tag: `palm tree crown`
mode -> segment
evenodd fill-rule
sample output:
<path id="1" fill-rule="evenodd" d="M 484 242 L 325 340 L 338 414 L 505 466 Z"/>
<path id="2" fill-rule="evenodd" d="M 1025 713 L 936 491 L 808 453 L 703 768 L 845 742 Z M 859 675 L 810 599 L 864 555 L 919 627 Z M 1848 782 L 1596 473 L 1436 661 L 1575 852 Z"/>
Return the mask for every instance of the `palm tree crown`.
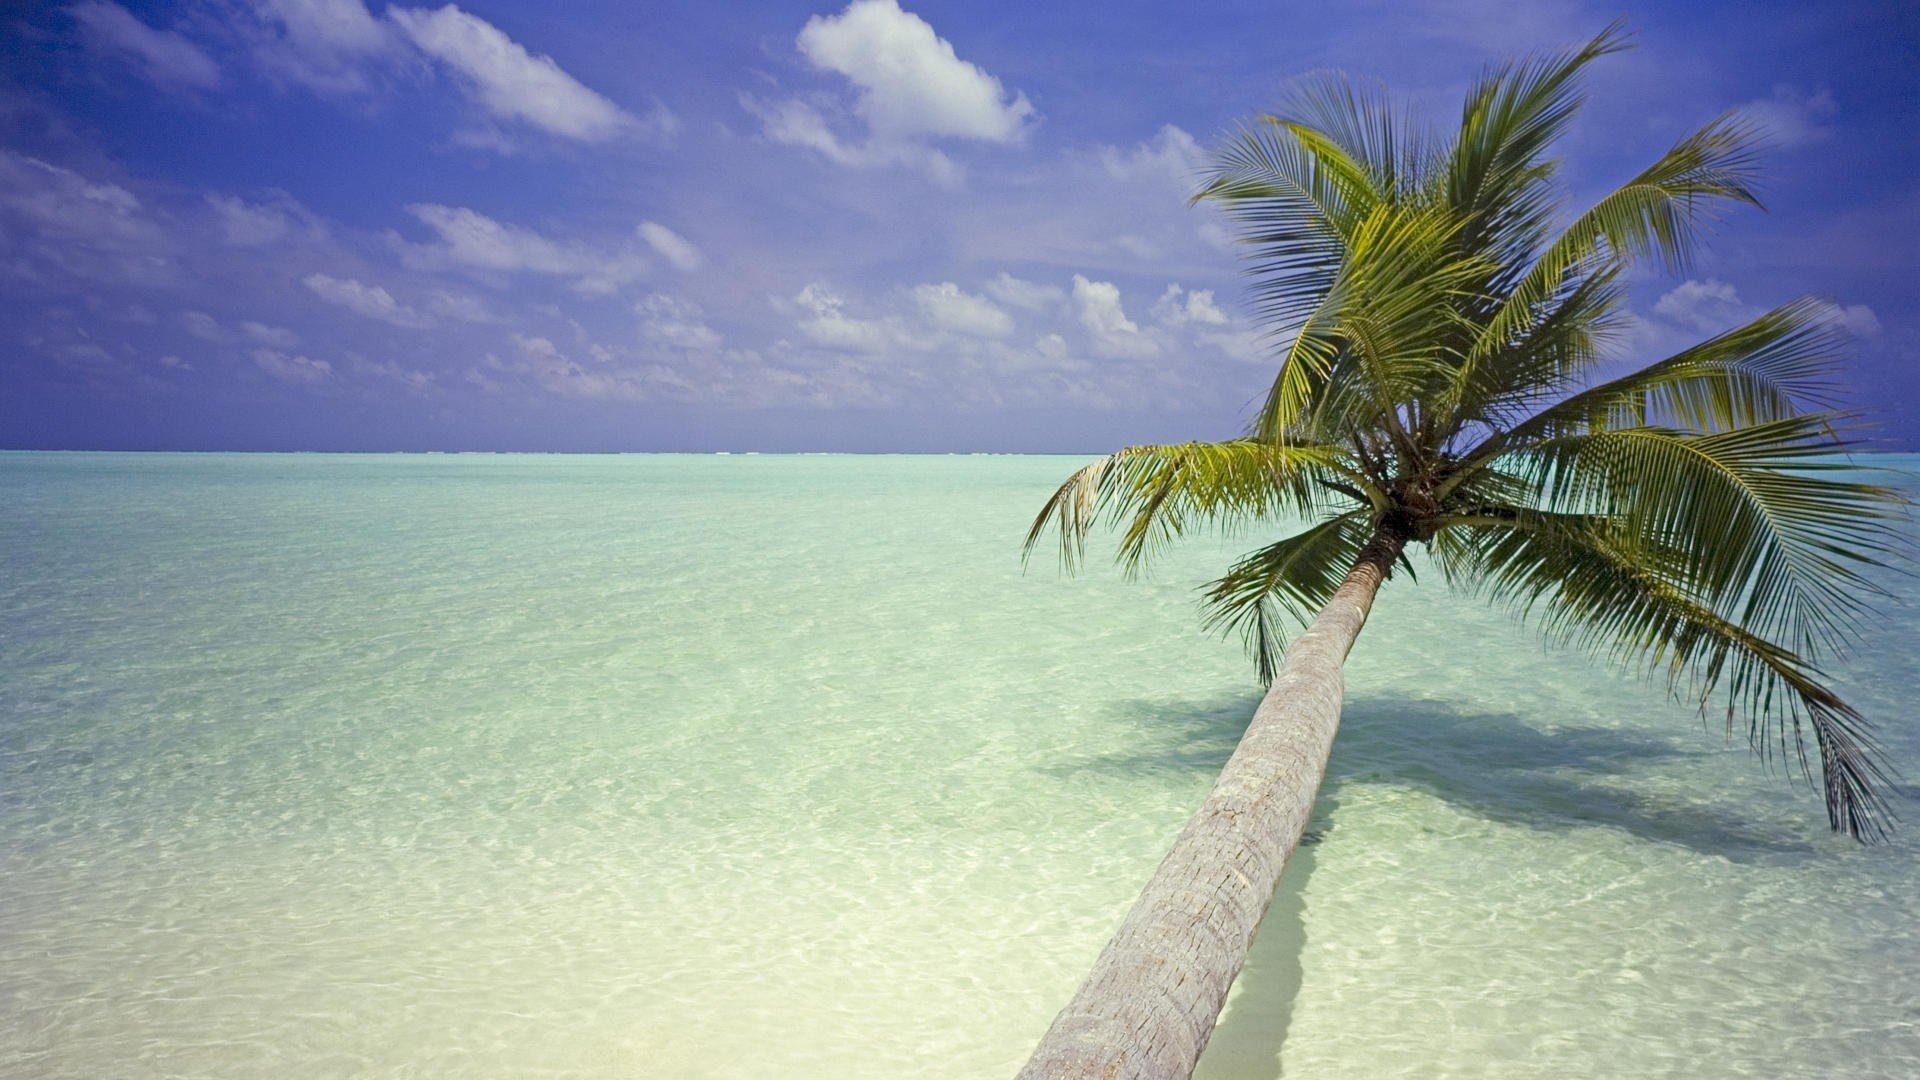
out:
<path id="1" fill-rule="evenodd" d="M 1713 120 L 1568 224 L 1549 151 L 1581 106 L 1580 71 L 1625 43 L 1616 25 L 1580 48 L 1491 70 L 1469 90 L 1457 134 L 1437 138 L 1372 93 L 1333 75 L 1301 87 L 1281 112 L 1248 125 L 1217 149 L 1200 199 L 1222 206 L 1249 252 L 1255 311 L 1285 347 L 1276 378 L 1243 439 L 1124 448 L 1074 473 L 1047 502 L 1027 538 L 1028 551 L 1051 527 L 1070 567 L 1095 523 L 1123 525 L 1118 556 L 1135 568 L 1169 540 L 1198 527 L 1287 515 L 1312 524 L 1241 558 L 1206 591 L 1208 625 L 1243 631 L 1270 681 L 1283 614 L 1306 620 L 1367 557 L 1404 564 L 1403 545 L 1421 542 L 1449 584 L 1507 603 L 1557 637 L 1665 675 L 1675 695 L 1724 713 L 1764 757 L 1777 752 L 1811 775 L 1807 733 L 1817 748 L 1830 824 L 1866 841 L 1883 835 L 1888 818 L 1867 722 L 1828 687 L 1818 666 L 1856 640 L 1878 589 L 1864 574 L 1896 552 L 1903 499 L 1850 464 L 1831 373 L 1845 343 L 1825 302 L 1801 298 L 1659 361 L 1618 374 L 1613 349 L 1625 325 L 1622 273 L 1638 261 L 1685 267 L 1699 231 L 1721 209 L 1758 202 L 1753 192 L 1755 131 L 1732 115 Z"/>

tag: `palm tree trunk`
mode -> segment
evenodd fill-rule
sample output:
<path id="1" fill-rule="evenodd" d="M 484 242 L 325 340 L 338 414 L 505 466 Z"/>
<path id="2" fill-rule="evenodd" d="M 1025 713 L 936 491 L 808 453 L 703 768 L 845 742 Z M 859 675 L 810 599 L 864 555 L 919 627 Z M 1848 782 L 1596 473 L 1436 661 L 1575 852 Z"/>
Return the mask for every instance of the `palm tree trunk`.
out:
<path id="1" fill-rule="evenodd" d="M 1342 665 L 1368 614 L 1374 597 L 1406 541 L 1402 531 L 1387 525 L 1376 532 L 1328 603 L 1288 648 L 1276 677 L 1207 798 L 1190 820 L 1070 1003 L 1047 1031 L 1020 1076 L 1024 1080 L 1064 1078 L 1184 1080 L 1192 1075 L 1288 859 L 1297 846 L 1311 812 L 1337 730 L 1343 691 Z"/>

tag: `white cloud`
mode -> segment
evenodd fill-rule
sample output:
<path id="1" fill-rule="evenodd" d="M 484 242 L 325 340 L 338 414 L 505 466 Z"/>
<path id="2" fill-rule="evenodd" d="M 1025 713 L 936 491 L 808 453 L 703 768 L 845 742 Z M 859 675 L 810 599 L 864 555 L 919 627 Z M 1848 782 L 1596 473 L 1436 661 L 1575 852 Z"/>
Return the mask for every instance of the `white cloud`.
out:
<path id="1" fill-rule="evenodd" d="M 1202 331 L 1197 336 L 1200 341 L 1217 349 L 1232 359 L 1247 363 L 1277 363 L 1277 357 L 1273 349 L 1272 337 L 1258 330 L 1247 328 Z"/>
<path id="2" fill-rule="evenodd" d="M 1216 326 L 1225 325 L 1229 320 L 1226 314 L 1216 306 L 1212 290 L 1185 291 L 1179 284 L 1171 284 L 1155 305 L 1154 314 L 1162 324 L 1173 325 L 1199 324 Z"/>
<path id="3" fill-rule="evenodd" d="M 281 348 L 291 348 L 298 344 L 299 339 L 291 330 L 254 321 L 248 320 L 240 323 L 238 328 L 243 336 L 252 341 Z"/>
<path id="4" fill-rule="evenodd" d="M 271 79 L 294 83 L 324 94 L 358 93 L 370 89 L 376 66 L 402 58 L 402 44 L 391 27 L 373 16 L 361 0 L 261 0 L 254 6 L 259 25 L 249 36 L 254 61 Z"/>
<path id="5" fill-rule="evenodd" d="M 975 65 L 958 58 L 953 47 L 920 17 L 903 11 L 894 0 L 857 0 L 838 16 L 811 17 L 798 38 L 798 48 L 816 67 L 842 74 L 861 89 L 856 107 L 874 135 L 887 140 L 929 136 L 948 136 L 1002 142 L 1018 138 L 1034 110 L 1023 95 L 1016 93 L 1009 99 L 999 80 Z"/>
<path id="6" fill-rule="evenodd" d="M 647 263 L 634 252 L 601 252 L 576 244 L 559 242 L 522 227 L 505 224 L 470 209 L 432 204 L 413 204 L 406 209 L 438 236 L 439 245 L 420 245 L 399 241 L 402 259 L 415 268 L 430 269 L 459 266 L 491 271 L 536 273 L 573 278 L 576 291 L 597 295 L 610 293 L 643 274 Z"/>
<path id="7" fill-rule="evenodd" d="M 352 367 L 355 372 L 395 381 L 412 390 L 423 392 L 433 388 L 437 380 L 433 373 L 422 370 L 409 368 L 390 362 L 378 362 L 356 359 Z"/>
<path id="8" fill-rule="evenodd" d="M 761 120 L 763 133 L 774 141 L 811 149 L 837 164 L 861 167 L 900 165 L 922 170 L 937 183 L 951 187 L 961 182 L 962 170 L 950 157 L 925 143 L 927 139 L 952 138 L 1001 143 L 1020 140 L 1035 112 L 1022 93 L 1009 95 L 998 79 L 974 64 L 959 59 L 953 47 L 924 20 L 901 9 L 895 0 L 856 0 L 837 16 L 813 16 L 797 37 L 796 46 L 814 67 L 846 77 L 857 90 L 851 110 L 865 124 L 865 139 L 839 135 L 816 105 L 797 99 L 765 103 L 743 94 L 740 103 Z"/>
<path id="9" fill-rule="evenodd" d="M 151 28 L 123 8 L 105 0 L 84 0 L 69 9 L 91 47 L 105 53 L 125 57 L 151 82 L 164 88 L 208 89 L 218 85 L 221 79 L 218 67 L 204 51 L 179 33 Z"/>
<path id="10" fill-rule="evenodd" d="M 1876 314 L 1869 306 L 1862 304 L 1842 306 L 1835 304 L 1835 319 L 1843 328 L 1856 337 L 1870 337 L 1880 333 L 1882 326 Z"/>
<path id="11" fill-rule="evenodd" d="M 548 338 L 516 334 L 511 337 L 517 347 L 517 356 L 504 360 L 492 355 L 487 356 L 488 366 L 496 371 L 525 376 L 544 389 L 557 395 L 580 398 L 631 401 L 647 400 L 651 396 L 646 381 L 629 373 L 600 366 L 591 368 L 568 357 Z M 489 377 L 482 373 L 469 373 L 469 378 L 484 386 Z"/>
<path id="12" fill-rule="evenodd" d="M 289 37 L 311 49 L 322 49 L 345 54 L 368 54 L 382 51 L 392 44 L 388 29 L 372 15 L 361 0 L 261 0 L 257 5 L 261 11 L 284 27 Z"/>
<path id="13" fill-rule="evenodd" d="M 834 163 L 852 167 L 873 167 L 895 165 L 918 169 L 941 186 L 954 187 L 962 181 L 963 171 L 951 158 L 934 148 L 915 142 L 889 142 L 873 138 L 861 143 L 846 140 L 835 134 L 819 111 L 811 105 L 801 101 L 764 102 L 742 93 L 741 105 L 762 121 L 763 134 L 773 141 L 814 150 Z"/>
<path id="14" fill-rule="evenodd" d="M 479 105 L 485 117 L 452 133 L 455 145 L 501 153 L 519 153 L 520 143 L 494 126 L 495 120 L 581 141 L 601 141 L 629 133 L 664 136 L 674 131 L 678 120 L 660 103 L 637 117 L 580 83 L 548 56 L 535 54 L 483 19 L 450 4 L 435 10 L 391 5 L 377 18 L 362 0 L 253 0 L 254 22 L 237 21 L 232 28 L 260 71 L 273 81 L 296 84 L 327 95 L 356 94 L 417 81 L 409 77 L 436 66 L 449 71 L 462 93 Z"/>
<path id="15" fill-rule="evenodd" d="M 1035 312 L 1059 310 L 1065 305 L 1067 297 L 1066 291 L 1058 286 L 1040 284 L 1015 277 L 1003 271 L 985 285 L 986 291 L 997 300 L 1020 309 Z"/>
<path id="16" fill-rule="evenodd" d="M 1702 337 L 1717 335 L 1762 315 L 1765 309 L 1742 300 L 1735 286 L 1717 279 L 1689 280 L 1662 295 L 1653 306 L 1654 319 L 1642 318 L 1629 311 L 1624 316 L 1620 343 L 1629 355 L 1642 360 L 1669 355 L 1697 343 Z M 1828 314 L 1832 322 L 1857 337 L 1871 337 L 1881 331 L 1879 317 L 1865 304 L 1844 305 L 1831 303 Z"/>
<path id="17" fill-rule="evenodd" d="M 151 250 L 162 245 L 163 236 L 133 192 L 112 183 L 93 181 L 71 170 L 41 160 L 0 150 L 0 207 L 26 219 L 36 232 L 69 243 L 78 243 L 97 250 L 104 249 L 131 253 Z"/>
<path id="18" fill-rule="evenodd" d="M 418 48 L 458 72 L 481 105 L 498 118 L 523 122 L 562 137 L 585 141 L 601 141 L 638 127 L 637 121 L 612 102 L 578 82 L 548 56 L 534 55 L 489 23 L 450 4 L 435 11 L 394 7 L 387 14 Z"/>
<path id="19" fill-rule="evenodd" d="M 240 199 L 217 195 L 207 195 L 207 202 L 214 212 L 223 240 L 232 246 L 258 246 L 271 243 L 284 237 L 292 228 L 284 214 L 270 208 L 254 206 Z"/>
<path id="20" fill-rule="evenodd" d="M 1077 273 L 1074 277 L 1073 294 L 1080 320 L 1088 333 L 1098 355 L 1114 358 L 1136 359 L 1154 355 L 1160 351 L 1157 343 L 1141 333 L 1139 326 L 1125 315 L 1118 287 L 1112 283 L 1092 281 Z"/>
<path id="21" fill-rule="evenodd" d="M 1744 119 L 1756 124 L 1774 146 L 1788 147 L 1817 142 L 1827 138 L 1831 131 L 1824 122 L 1838 113 L 1838 105 L 1829 90 L 1804 91 L 1790 85 L 1782 84 L 1775 87 L 1770 97 L 1743 103 L 1738 110 Z"/>
<path id="22" fill-rule="evenodd" d="M 634 305 L 636 313 L 641 316 L 641 334 L 647 341 L 680 349 L 709 350 L 719 347 L 721 336 L 704 322 L 700 308 L 689 301 L 655 292 Z"/>
<path id="23" fill-rule="evenodd" d="M 198 311 L 187 311 L 182 314 L 181 321 L 188 333 L 203 340 L 217 342 L 226 340 L 228 335 L 218 322 L 206 313 Z"/>
<path id="24" fill-rule="evenodd" d="M 811 318 L 803 319 L 799 324 L 800 332 L 819 345 L 865 352 L 876 352 L 884 350 L 893 344 L 895 336 L 883 322 L 853 318 L 844 312 L 844 299 L 822 284 L 807 284 L 793 301 L 811 314 Z"/>
<path id="25" fill-rule="evenodd" d="M 235 197 L 209 193 L 204 199 L 213 213 L 215 228 L 222 241 L 231 247 L 254 247 L 270 245 L 292 236 L 323 237 L 326 230 L 318 219 L 284 192 L 271 192 L 268 201 L 256 203 Z"/>
<path id="26" fill-rule="evenodd" d="M 578 253 L 531 230 L 503 224 L 472 209 L 432 204 L 414 204 L 407 207 L 409 212 L 438 235 L 444 246 L 439 251 L 452 263 L 491 270 L 524 271 L 551 274 L 568 274 L 578 272 L 585 261 Z"/>
<path id="27" fill-rule="evenodd" d="M 1146 178 L 1173 182 L 1183 190 L 1191 187 L 1206 162 L 1206 154 L 1191 134 L 1174 124 L 1164 124 L 1153 139 L 1139 144 L 1127 152 L 1111 145 L 1100 148 L 1100 161 L 1109 176 L 1116 180 L 1129 181 Z"/>
<path id="28" fill-rule="evenodd" d="M 252 360 L 260 369 L 287 382 L 304 385 L 314 385 L 330 377 L 333 369 L 329 362 L 263 348 L 255 350 L 251 353 Z"/>
<path id="29" fill-rule="evenodd" d="M 499 318 L 479 299 L 467 294 L 442 289 L 431 292 L 428 307 L 436 314 L 463 322 L 482 324 L 498 322 Z"/>
<path id="30" fill-rule="evenodd" d="M 1012 318 L 988 299 L 963 292 L 954 282 L 936 284 L 921 284 L 913 290 L 914 299 L 927 319 L 940 328 L 977 337 L 1002 338 L 1012 333 L 1014 326 Z"/>
<path id="31" fill-rule="evenodd" d="M 1741 301 L 1734 285 L 1714 279 L 1702 281 L 1690 279 L 1660 297 L 1653 307 L 1656 314 L 1681 327 L 1701 333 L 1717 333 L 1757 316 L 1762 310 Z"/>
<path id="32" fill-rule="evenodd" d="M 432 320 L 397 301 L 384 287 L 365 285 L 357 280 L 336 278 L 320 273 L 313 273 L 302 279 L 307 288 L 322 298 L 363 316 L 407 328 L 423 328 L 432 324 Z"/>
<path id="33" fill-rule="evenodd" d="M 667 227 L 647 220 L 637 227 L 637 234 L 652 248 L 680 271 L 689 272 L 699 268 L 704 262 L 704 257 L 696 246 Z"/>

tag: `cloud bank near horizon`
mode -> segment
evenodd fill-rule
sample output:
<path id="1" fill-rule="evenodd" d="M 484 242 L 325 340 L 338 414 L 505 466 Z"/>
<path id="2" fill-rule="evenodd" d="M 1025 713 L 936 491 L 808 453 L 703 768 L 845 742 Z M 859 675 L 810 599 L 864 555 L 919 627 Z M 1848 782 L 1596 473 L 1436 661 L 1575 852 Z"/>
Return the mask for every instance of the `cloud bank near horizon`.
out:
<path id="1" fill-rule="evenodd" d="M 296 430 L 307 443 L 565 443 L 582 431 L 631 448 L 739 444 L 755 410 L 786 410 L 787 441 L 872 449 L 911 436 L 979 447 L 1103 446 L 1180 431 L 1207 438 L 1234 431 L 1269 377 L 1285 328 L 1259 327 L 1242 308 L 1238 258 L 1222 221 L 1186 203 L 1213 137 L 1263 103 L 1257 90 L 1327 59 L 1386 74 L 1442 116 L 1473 66 L 1419 47 L 1455 32 L 1410 16 L 1351 17 L 1298 59 L 1251 60 L 1223 84 L 1219 58 L 1245 52 L 1204 19 L 1119 29 L 1094 49 L 1059 51 L 1080 27 L 1067 12 L 1025 12 L 1012 28 L 974 10 L 917 10 L 886 0 L 733 18 L 689 6 L 669 17 L 610 5 L 565 23 L 548 10 L 502 4 L 370 7 L 359 0 L 205 0 L 159 15 L 86 0 L 35 9 L 17 49 L 35 62 L 0 90 L 0 263 L 12 355 L 0 438 L 17 445 L 110 445 L 134 414 L 145 443 L 187 445 Z M 1679 87 L 1643 50 L 1619 64 L 1567 151 L 1576 198 L 1644 162 L 1702 115 L 1741 103 L 1777 131 L 1775 219 L 1736 219 L 1689 278 L 1638 280 L 1626 348 L 1667 349 L 1804 292 L 1828 295 L 1859 344 L 1863 395 L 1884 404 L 1912 399 L 1919 338 L 1902 262 L 1881 237 L 1914 233 L 1912 177 L 1854 167 L 1845 200 L 1812 198 L 1835 150 L 1881 130 L 1898 110 L 1844 85 L 1759 71 Z M 1548 46 L 1589 34 L 1591 15 L 1570 5 L 1537 31 Z M 1352 35 L 1390 23 L 1405 42 L 1397 60 L 1366 56 Z M 188 162 L 168 146 L 187 131 L 207 152 Z M 725 43 L 724 63 L 692 55 L 689 42 Z M 1894 414 L 1895 428 L 1920 445 L 1920 424 Z"/>

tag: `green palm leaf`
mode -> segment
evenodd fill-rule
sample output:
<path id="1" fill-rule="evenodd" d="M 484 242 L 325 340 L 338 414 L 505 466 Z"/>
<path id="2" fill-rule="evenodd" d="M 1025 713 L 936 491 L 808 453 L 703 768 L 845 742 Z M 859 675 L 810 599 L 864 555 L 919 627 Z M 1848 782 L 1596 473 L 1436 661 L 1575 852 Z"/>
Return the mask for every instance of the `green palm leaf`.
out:
<path id="1" fill-rule="evenodd" d="M 1885 593 L 1861 570 L 1884 565 L 1900 545 L 1892 523 L 1900 518 L 1904 500 L 1889 488 L 1849 479 L 1827 416 L 1813 413 L 1701 435 L 1653 427 L 1610 429 L 1545 441 L 1513 455 L 1513 467 L 1538 481 L 1547 506 L 1606 514 L 1633 535 L 1682 546 L 1681 580 L 1711 607 L 1761 636 L 1788 641 L 1796 651 L 1816 655 L 1843 649 L 1855 636 L 1872 599 Z"/>
<path id="2" fill-rule="evenodd" d="M 1335 516 L 1240 558 L 1227 573 L 1207 586 L 1205 628 L 1242 633 L 1256 661 L 1262 684 L 1272 682 L 1282 643 L 1278 627 L 1281 611 L 1304 623 L 1330 598 L 1371 534 L 1370 515 L 1360 509 Z"/>
<path id="3" fill-rule="evenodd" d="M 1682 269 L 1716 213 L 1756 201 L 1753 127 L 1730 115 L 1705 124 L 1585 211 L 1562 220 L 1555 145 L 1580 108 L 1585 67 L 1626 45 L 1617 23 L 1582 46 L 1490 69 L 1469 91 L 1455 135 L 1438 139 L 1379 92 L 1334 75 L 1301 82 L 1280 109 L 1225 139 L 1198 199 L 1221 207 L 1246 247 L 1254 307 L 1283 354 L 1244 440 L 1124 449 L 1073 474 L 1040 512 L 1027 546 L 1055 527 L 1070 567 L 1095 523 L 1120 528 L 1119 559 L 1131 570 L 1190 529 L 1305 520 L 1317 523 L 1250 553 L 1207 589 L 1207 626 L 1246 634 L 1263 673 L 1270 675 L 1281 622 L 1322 605 L 1361 556 L 1426 542 L 1447 579 L 1549 613 L 1550 628 L 1661 665 L 1698 692 L 1723 691 L 1758 745 L 1795 745 L 1804 727 L 1821 755 L 1832 823 L 1861 837 L 1875 836 L 1882 820 L 1864 721 L 1822 685 L 1821 666 L 1856 644 L 1884 591 L 1874 578 L 1906 554 L 1897 528 L 1909 505 L 1846 455 L 1833 373 L 1845 350 L 1830 304 L 1803 298 L 1622 376 L 1597 379 L 1629 319 L 1621 282 L 1635 265 Z"/>
<path id="4" fill-rule="evenodd" d="M 1339 478 L 1358 479 L 1343 448 L 1327 445 L 1297 445 L 1252 439 L 1131 447 L 1103 457 L 1072 474 L 1045 504 L 1028 531 L 1024 550 L 1029 554 L 1050 527 L 1058 532 L 1062 562 L 1070 569 L 1080 557 L 1088 531 L 1104 518 L 1112 523 L 1125 522 L 1120 556 L 1131 571 L 1168 541 L 1206 522 L 1256 520 L 1286 511 L 1311 514 L 1329 495 L 1349 500 L 1360 493 Z"/>
<path id="5" fill-rule="evenodd" d="M 1716 694 L 1723 695 L 1730 734 L 1743 721 L 1750 744 L 1764 756 L 1791 753 L 1806 775 L 1812 775 L 1803 731 L 1810 728 L 1822 763 L 1822 779 L 1830 825 L 1864 841 L 1883 837 L 1892 814 L 1876 790 L 1889 779 L 1872 755 L 1875 746 L 1868 723 L 1821 681 L 1821 674 L 1808 660 L 1720 615 L 1689 589 L 1691 553 L 1682 546 L 1661 544 L 1606 517 L 1513 510 L 1505 524 L 1466 526 L 1473 573 L 1462 580 L 1513 607 L 1523 619 L 1533 614 L 1549 634 L 1631 666 L 1663 670 L 1676 696 L 1708 709 Z"/>

